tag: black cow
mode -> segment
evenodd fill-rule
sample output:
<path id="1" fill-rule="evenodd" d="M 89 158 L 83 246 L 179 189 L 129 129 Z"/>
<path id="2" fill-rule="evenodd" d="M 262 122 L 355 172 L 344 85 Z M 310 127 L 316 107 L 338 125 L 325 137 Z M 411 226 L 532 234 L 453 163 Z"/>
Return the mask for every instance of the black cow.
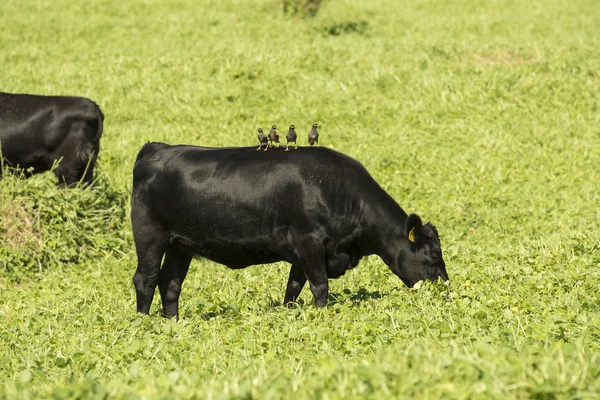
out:
<path id="1" fill-rule="evenodd" d="M 5 163 L 10 167 L 19 167 L 24 169 L 27 176 L 52 169 L 55 162 L 60 162 L 54 172 L 61 186 L 71 186 L 81 180 L 85 183 L 90 183 L 98 154 L 100 138 L 102 134 L 104 117 L 98 105 L 86 98 L 62 96 L 46 96 L 23 94 L 12 94 L 0 92 L 0 150 Z"/>
<path id="2" fill-rule="evenodd" d="M 423 225 L 420 217 L 414 214 L 408 215 L 377 183 L 360 163 L 349 157 L 328 148 L 301 148 L 293 152 L 276 149 L 269 152 L 256 152 L 254 148 L 211 148 L 148 142 L 138 154 L 134 169 L 131 217 L 138 264 L 133 280 L 136 290 L 138 312 L 148 313 L 157 284 L 161 295 L 163 311 L 166 316 L 177 316 L 179 295 L 192 257 L 196 254 L 235 269 L 257 264 L 286 261 L 292 264 L 284 300 L 286 304 L 297 300 L 307 278 L 318 307 L 326 306 L 328 297 L 328 278 L 337 278 L 356 266 L 363 255 L 377 254 L 409 288 L 420 280 L 448 280 L 437 230 L 432 224 Z M 409 239 L 409 232 L 414 229 L 414 241 Z"/>

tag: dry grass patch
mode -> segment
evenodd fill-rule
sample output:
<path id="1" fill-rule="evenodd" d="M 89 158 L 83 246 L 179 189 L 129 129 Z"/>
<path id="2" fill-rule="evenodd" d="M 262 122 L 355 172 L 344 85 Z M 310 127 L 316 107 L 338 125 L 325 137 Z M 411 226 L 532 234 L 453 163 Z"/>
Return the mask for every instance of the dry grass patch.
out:
<path id="1" fill-rule="evenodd" d="M 40 232 L 36 228 L 35 217 L 28 212 L 22 203 L 17 200 L 13 200 L 1 208 L 0 211 L 2 216 L 1 221 L 1 231 L 2 233 L 1 242 L 8 247 L 30 248 L 29 249 L 42 247 L 43 243 Z"/>

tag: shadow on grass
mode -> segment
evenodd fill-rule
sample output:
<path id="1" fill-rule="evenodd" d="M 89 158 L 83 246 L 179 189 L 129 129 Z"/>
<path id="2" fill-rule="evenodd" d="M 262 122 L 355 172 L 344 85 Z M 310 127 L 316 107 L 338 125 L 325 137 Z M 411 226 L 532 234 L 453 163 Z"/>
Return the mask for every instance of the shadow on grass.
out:
<path id="1" fill-rule="evenodd" d="M 224 306 L 219 309 L 214 311 L 206 312 L 201 314 L 201 318 L 208 321 L 209 320 L 214 319 L 218 317 L 225 316 L 239 316 L 240 314 L 239 310 L 233 307 L 228 306 Z"/>
<path id="2" fill-rule="evenodd" d="M 364 288 L 360 288 L 357 292 L 353 293 L 347 289 L 340 293 L 336 292 L 329 292 L 328 299 L 328 305 L 341 304 L 350 301 L 354 303 L 359 303 L 368 300 L 383 298 L 388 295 L 380 292 L 381 291 L 370 291 Z M 293 308 L 297 307 L 302 308 L 306 306 L 314 306 L 314 299 L 311 292 L 309 291 L 305 295 L 306 299 L 298 299 L 297 301 L 286 306 L 282 302 L 271 300 L 271 308 L 286 307 Z"/>
<path id="3" fill-rule="evenodd" d="M 347 289 L 340 293 L 336 292 L 330 292 L 328 298 L 328 306 L 347 303 L 349 301 L 356 304 L 365 301 L 383 298 L 389 294 L 378 291 L 370 291 L 364 288 L 360 288 L 357 292 L 353 293 Z M 303 309 L 307 307 L 314 307 L 314 299 L 309 289 L 305 295 L 306 299 L 299 299 L 295 302 L 284 305 L 282 301 L 275 300 L 270 298 L 267 308 L 271 309 L 284 308 L 294 309 L 297 308 Z M 216 310 L 200 313 L 202 319 L 209 320 L 224 316 L 231 316 L 238 317 L 242 315 L 239 309 L 235 306 L 231 306 L 226 305 L 220 307 Z M 257 309 L 264 307 L 257 304 Z M 182 316 L 189 317 L 193 314 Z"/>
<path id="4" fill-rule="evenodd" d="M 357 292 L 353 293 L 346 289 L 342 293 L 330 292 L 328 300 L 329 304 L 334 304 L 343 303 L 349 300 L 354 303 L 358 303 L 369 300 L 384 298 L 387 294 L 382 293 L 379 291 L 370 291 L 364 288 L 360 288 Z"/>

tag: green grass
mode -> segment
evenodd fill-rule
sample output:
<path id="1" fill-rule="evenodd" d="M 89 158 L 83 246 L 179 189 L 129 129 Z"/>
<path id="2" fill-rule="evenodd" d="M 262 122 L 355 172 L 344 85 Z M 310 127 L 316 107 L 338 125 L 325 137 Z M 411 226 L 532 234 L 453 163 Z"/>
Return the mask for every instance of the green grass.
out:
<path id="1" fill-rule="evenodd" d="M 61 0 L 3 1 L 0 5 L 0 90 L 11 92 L 82 95 L 96 100 L 106 115 L 97 190 L 58 191 L 51 173 L 24 180 L 9 175 L 0 185 L 0 398 L 315 398 L 600 398 L 600 60 L 600 8 L 595 0 L 475 1 L 325 1 L 315 19 L 286 16 L 277 0 L 241 0 L 119 2 L 110 0 L 82 3 Z M 289 266 L 281 263 L 233 271 L 202 259 L 193 262 L 182 292 L 180 321 L 161 319 L 157 297 L 150 317 L 136 315 L 132 278 L 136 263 L 129 222 L 131 171 L 137 150 L 148 140 L 215 146 L 257 145 L 255 128 L 296 124 L 303 145 L 312 122 L 320 122 L 321 143 L 357 158 L 406 211 L 418 213 L 439 228 L 451 285 L 427 284 L 407 290 L 379 259 L 371 256 L 341 279 L 331 282 L 331 305 L 325 310 L 316 309 L 306 288 L 296 309 L 280 308 Z"/>

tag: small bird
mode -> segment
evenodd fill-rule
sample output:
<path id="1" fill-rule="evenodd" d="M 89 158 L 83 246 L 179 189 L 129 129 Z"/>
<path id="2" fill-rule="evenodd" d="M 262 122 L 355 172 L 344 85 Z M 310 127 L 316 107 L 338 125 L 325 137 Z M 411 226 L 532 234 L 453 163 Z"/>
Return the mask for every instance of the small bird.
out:
<path id="1" fill-rule="evenodd" d="M 297 138 L 297 135 L 295 131 L 295 125 L 290 125 L 289 130 L 286 135 L 286 150 L 284 151 L 288 151 L 290 142 L 294 143 L 296 150 L 298 147 L 296 142 Z"/>
<path id="2" fill-rule="evenodd" d="M 268 147 L 268 139 L 267 135 L 263 132 L 262 128 L 259 128 L 257 129 L 258 135 L 257 137 L 260 143 L 259 147 L 256 149 L 259 150 L 261 149 L 263 144 L 265 145 L 265 147 L 264 151 L 267 151 Z"/>
<path id="3" fill-rule="evenodd" d="M 317 130 L 318 124 L 317 125 L 316 123 L 312 125 L 312 128 L 308 135 L 309 146 L 310 145 L 311 146 L 316 143 L 318 144 L 318 142 L 319 134 Z"/>
<path id="4" fill-rule="evenodd" d="M 270 147 L 273 147 L 273 143 L 277 143 L 279 148 L 280 145 L 279 143 L 279 136 L 276 130 L 277 128 L 277 126 L 276 125 L 272 125 L 272 127 L 268 135 L 268 136 L 270 143 Z"/>

